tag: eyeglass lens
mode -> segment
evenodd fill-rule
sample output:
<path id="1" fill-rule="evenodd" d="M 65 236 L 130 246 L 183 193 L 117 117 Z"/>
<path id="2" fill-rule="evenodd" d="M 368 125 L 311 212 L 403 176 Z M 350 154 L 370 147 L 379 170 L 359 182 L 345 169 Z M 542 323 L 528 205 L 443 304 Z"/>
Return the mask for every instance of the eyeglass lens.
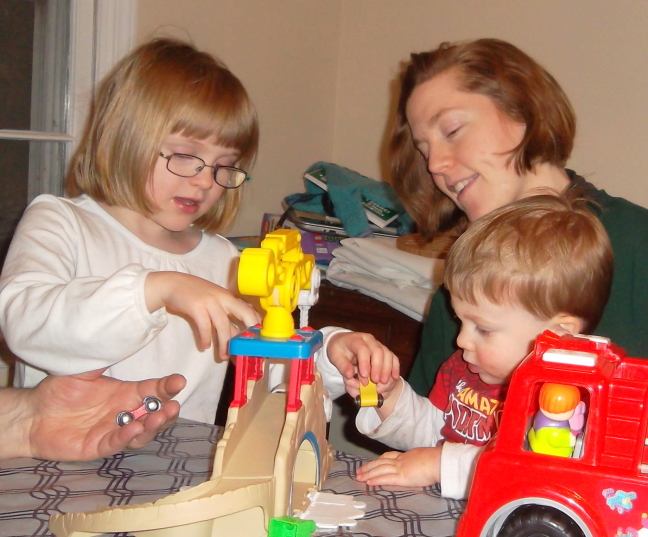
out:
<path id="1" fill-rule="evenodd" d="M 168 158 L 168 169 L 173 173 L 185 177 L 193 177 L 202 171 L 204 167 L 209 167 L 213 169 L 213 177 L 217 184 L 226 188 L 235 188 L 241 185 L 247 179 L 247 174 L 242 170 L 232 167 L 212 166 L 208 166 L 203 160 L 198 157 L 188 155 L 174 154 Z"/>

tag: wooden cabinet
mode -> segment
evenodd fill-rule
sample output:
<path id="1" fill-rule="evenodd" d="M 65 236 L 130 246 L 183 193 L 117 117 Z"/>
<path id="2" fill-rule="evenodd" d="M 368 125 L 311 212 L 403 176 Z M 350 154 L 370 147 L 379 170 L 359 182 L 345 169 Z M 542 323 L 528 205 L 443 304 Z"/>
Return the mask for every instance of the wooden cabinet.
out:
<path id="1" fill-rule="evenodd" d="M 421 323 L 400 312 L 383 302 L 355 291 L 338 287 L 324 280 L 320 288 L 319 301 L 309 310 L 309 325 L 317 329 L 327 326 L 337 326 L 359 332 L 365 332 L 370 333 L 395 353 L 400 358 L 402 375 L 406 377 L 409 371 L 413 360 L 419 348 L 422 328 Z M 294 317 L 298 320 L 299 314 L 297 310 Z"/>

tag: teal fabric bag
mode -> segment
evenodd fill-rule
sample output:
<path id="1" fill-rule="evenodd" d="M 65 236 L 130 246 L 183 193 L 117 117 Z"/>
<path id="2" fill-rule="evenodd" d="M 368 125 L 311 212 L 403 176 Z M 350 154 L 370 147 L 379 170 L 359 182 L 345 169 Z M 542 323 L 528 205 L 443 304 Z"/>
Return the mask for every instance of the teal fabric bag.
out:
<path id="1" fill-rule="evenodd" d="M 286 203 L 299 210 L 321 214 L 330 214 L 330 208 L 326 202 L 326 192 L 332 204 L 334 215 L 341 220 L 345 231 L 351 237 L 370 237 L 374 235 L 369 225 L 367 209 L 383 215 L 396 212 L 399 216 L 388 225 L 397 228 L 399 235 L 407 233 L 411 230 L 413 223 L 391 185 L 364 176 L 350 169 L 329 162 L 316 162 L 306 170 L 305 175 L 310 174 L 327 188 L 324 188 L 305 178 L 306 196 L 295 194 L 286 197 Z"/>

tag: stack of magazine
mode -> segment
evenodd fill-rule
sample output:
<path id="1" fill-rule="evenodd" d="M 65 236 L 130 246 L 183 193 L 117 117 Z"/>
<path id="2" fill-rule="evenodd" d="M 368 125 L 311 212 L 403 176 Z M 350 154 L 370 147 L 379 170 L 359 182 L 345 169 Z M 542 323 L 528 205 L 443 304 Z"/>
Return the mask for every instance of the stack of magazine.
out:
<path id="1" fill-rule="evenodd" d="M 321 214 L 302 211 L 294 208 L 288 208 L 283 201 L 282 206 L 286 212 L 286 219 L 290 221 L 295 227 L 301 230 L 332 235 L 334 235 L 339 238 L 345 238 L 349 236 L 345 231 L 340 220 L 337 218 Z M 380 227 L 370 222 L 369 226 L 375 236 L 392 237 L 397 237 L 397 228 L 388 226 Z"/>
<path id="2" fill-rule="evenodd" d="M 297 228 L 307 231 L 334 235 L 342 238 L 348 237 L 339 218 L 323 214 L 303 211 L 287 205 L 284 200 L 283 207 L 286 212 L 286 218 L 292 222 Z M 396 226 L 389 226 L 401 215 L 396 211 L 384 207 L 373 201 L 363 198 L 363 205 L 369 223 L 369 227 L 375 236 L 381 236 L 394 237 L 398 235 Z M 304 174 L 304 178 L 326 191 L 328 190 L 324 169 L 316 169 Z"/>

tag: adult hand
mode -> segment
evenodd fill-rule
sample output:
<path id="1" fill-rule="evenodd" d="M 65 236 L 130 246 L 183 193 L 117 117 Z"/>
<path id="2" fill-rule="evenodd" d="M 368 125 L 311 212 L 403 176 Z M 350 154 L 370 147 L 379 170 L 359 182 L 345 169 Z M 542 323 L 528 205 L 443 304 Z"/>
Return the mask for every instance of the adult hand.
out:
<path id="1" fill-rule="evenodd" d="M 185 378 L 177 374 L 162 378 L 133 382 L 128 382 L 102 376 L 102 370 L 71 376 L 48 376 L 33 390 L 15 390 L 28 393 L 29 408 L 32 416 L 28 436 L 31 457 L 62 461 L 75 461 L 90 460 L 111 455 L 126 448 L 140 448 L 149 442 L 161 431 L 169 427 L 176 419 L 180 408 L 178 402 L 169 400 L 182 390 L 186 384 Z M 143 398 L 150 395 L 159 398 L 163 403 L 162 409 L 142 417 L 122 427 L 117 426 L 116 417 L 119 412 L 132 410 L 141 406 Z"/>
<path id="2" fill-rule="evenodd" d="M 199 345 L 204 349 L 211 347 L 213 330 L 216 331 L 220 356 L 223 360 L 228 358 L 227 346 L 229 339 L 240 331 L 232 323 L 230 317 L 239 319 L 245 328 L 257 324 L 260 320 L 260 316 L 251 305 L 233 295 L 230 291 L 204 279 L 192 275 L 176 272 L 152 272 L 147 276 L 145 289 L 147 306 L 150 312 L 164 306 L 170 311 L 185 315 L 192 319 L 198 332 Z"/>
<path id="3" fill-rule="evenodd" d="M 417 448 L 404 452 L 387 452 L 377 459 L 369 462 L 357 469 L 356 479 L 369 485 L 393 485 L 409 487 L 421 487 L 428 486 L 438 483 L 440 479 L 440 463 L 442 446 L 429 448 Z"/>

